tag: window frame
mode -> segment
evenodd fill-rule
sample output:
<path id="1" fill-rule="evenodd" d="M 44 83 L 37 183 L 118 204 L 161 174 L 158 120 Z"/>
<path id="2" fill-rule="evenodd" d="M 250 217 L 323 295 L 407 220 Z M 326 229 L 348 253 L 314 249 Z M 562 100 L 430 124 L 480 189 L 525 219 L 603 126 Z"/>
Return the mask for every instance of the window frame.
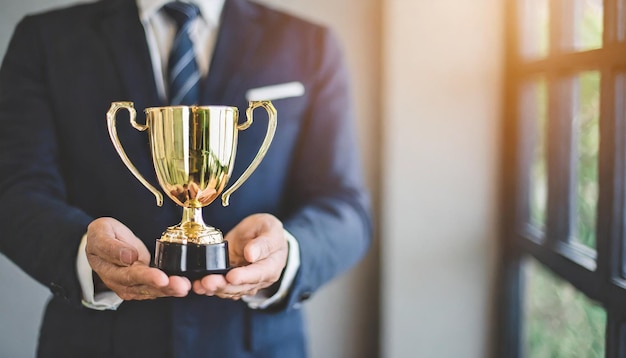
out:
<path id="1" fill-rule="evenodd" d="M 541 58 L 527 59 L 523 57 L 519 33 L 520 5 L 519 1 L 506 2 L 505 67 L 505 91 L 503 115 L 502 196 L 502 223 L 497 293 L 499 298 L 496 310 L 497 323 L 495 353 L 497 357 L 522 357 L 522 334 L 523 280 L 521 267 L 524 256 L 531 256 L 590 298 L 598 302 L 607 312 L 605 357 L 615 358 L 626 356 L 626 220 L 624 220 L 626 199 L 626 0 L 603 0 L 603 36 L 601 48 L 576 52 L 564 46 L 564 39 L 572 40 L 571 24 L 553 19 L 566 13 L 563 0 L 552 0 L 549 6 L 549 47 L 547 55 Z M 546 230 L 544 236 L 522 222 L 528 209 L 529 151 L 524 149 L 521 113 L 522 89 L 534 77 L 540 75 L 546 78 L 548 89 L 548 137 L 564 133 L 571 122 L 572 104 L 564 93 L 572 89 L 567 84 L 568 78 L 586 71 L 598 71 L 600 75 L 600 142 L 598 152 L 598 199 L 596 217 L 596 252 L 569 240 L 572 182 L 569 176 L 569 152 L 562 149 L 572 147 L 555 140 L 547 140 L 547 160 L 548 189 Z"/>

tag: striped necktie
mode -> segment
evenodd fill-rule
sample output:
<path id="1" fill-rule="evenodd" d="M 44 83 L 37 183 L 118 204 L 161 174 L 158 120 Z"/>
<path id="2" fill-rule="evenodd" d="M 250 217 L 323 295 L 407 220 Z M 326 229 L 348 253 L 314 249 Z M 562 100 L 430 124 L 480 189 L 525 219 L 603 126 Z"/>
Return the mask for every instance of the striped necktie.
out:
<path id="1" fill-rule="evenodd" d="M 168 76 L 170 105 L 193 105 L 198 104 L 199 99 L 200 81 L 201 76 L 199 71 L 194 52 L 193 45 L 189 35 L 189 28 L 191 23 L 200 13 L 199 9 L 195 4 L 176 1 L 165 4 L 163 7 L 164 11 L 177 23 L 178 30 L 173 43 L 168 62 Z"/>

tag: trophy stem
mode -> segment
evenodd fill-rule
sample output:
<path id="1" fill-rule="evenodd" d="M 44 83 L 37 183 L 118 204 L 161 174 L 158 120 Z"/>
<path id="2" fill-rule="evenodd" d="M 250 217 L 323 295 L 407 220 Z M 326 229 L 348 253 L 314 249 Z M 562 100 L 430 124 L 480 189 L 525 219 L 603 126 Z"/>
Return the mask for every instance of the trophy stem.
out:
<path id="1" fill-rule="evenodd" d="M 203 227 L 208 227 L 204 222 L 202 215 L 202 207 L 193 208 L 189 207 L 183 207 L 183 213 L 181 222 L 178 226 L 184 227 L 192 225 L 197 225 Z"/>
<path id="2" fill-rule="evenodd" d="M 202 215 L 201 208 L 194 208 L 184 207 L 182 220 L 178 225 L 167 228 L 166 230 L 162 235 L 160 241 L 179 244 L 188 244 L 207 245 L 218 244 L 224 242 L 222 233 L 218 229 L 206 225 L 203 220 Z"/>

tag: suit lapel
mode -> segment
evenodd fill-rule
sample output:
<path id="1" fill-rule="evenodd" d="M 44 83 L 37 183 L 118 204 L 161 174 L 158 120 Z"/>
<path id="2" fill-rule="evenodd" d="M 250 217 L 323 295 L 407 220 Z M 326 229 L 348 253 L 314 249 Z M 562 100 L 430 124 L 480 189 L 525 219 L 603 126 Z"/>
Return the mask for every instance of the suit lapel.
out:
<path id="1" fill-rule="evenodd" d="M 245 80 L 251 75 L 250 67 L 245 64 L 255 57 L 253 55 L 262 45 L 260 40 L 262 35 L 260 20 L 256 13 L 256 9 L 245 0 L 226 0 L 222 15 L 221 24 L 215 48 L 213 52 L 213 57 L 203 92 L 203 104 L 222 104 L 231 105 L 243 99 L 235 97 L 245 84 Z"/>
<path id="2" fill-rule="evenodd" d="M 124 88 L 125 97 L 118 100 L 127 100 L 135 102 L 135 106 L 140 109 L 163 104 L 157 93 L 152 65 L 143 27 L 140 21 L 135 1 L 123 0 L 109 1 L 111 5 L 110 11 L 103 18 L 100 24 L 101 31 L 107 42 Z"/>
<path id="3" fill-rule="evenodd" d="M 119 77 L 110 80 L 120 84 L 122 88 L 121 94 L 122 98 L 113 98 L 114 101 L 132 101 L 138 113 L 137 118 L 141 124 L 144 119 L 143 110 L 148 107 L 165 105 L 158 95 L 155 82 L 150 55 L 143 26 L 140 21 L 135 1 L 131 0 L 110 0 L 100 2 L 108 6 L 99 24 L 101 35 L 104 39 L 110 53 L 110 58 L 114 65 Z M 138 132 L 126 122 L 122 125 L 117 126 L 118 134 L 126 152 L 142 175 L 151 183 L 157 182 L 152 160 L 147 134 Z M 166 200 L 163 206 L 179 217 L 179 210 L 171 200 Z"/>
<path id="4" fill-rule="evenodd" d="M 245 64 L 253 58 L 253 54 L 263 45 L 260 40 L 262 35 L 260 23 L 254 7 L 245 0 L 226 0 L 221 20 L 221 24 L 208 75 L 203 85 L 201 104 L 231 104 L 242 99 L 235 96 L 245 84 L 245 79 L 249 77 L 251 68 Z M 100 30 L 108 44 L 127 97 L 118 99 L 134 101 L 137 108 L 167 105 L 158 97 L 152 65 L 143 27 L 140 21 L 135 1 L 123 0 L 113 0 L 105 2 L 110 4 L 110 11 L 106 13 L 100 24 Z"/>

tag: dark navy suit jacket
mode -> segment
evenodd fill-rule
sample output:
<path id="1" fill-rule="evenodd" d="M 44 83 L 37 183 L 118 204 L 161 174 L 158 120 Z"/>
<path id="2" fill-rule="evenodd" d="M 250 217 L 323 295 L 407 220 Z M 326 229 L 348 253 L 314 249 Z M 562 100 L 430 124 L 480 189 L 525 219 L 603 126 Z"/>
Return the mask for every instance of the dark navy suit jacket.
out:
<path id="1" fill-rule="evenodd" d="M 231 197 L 231 205 L 223 208 L 218 201 L 203 209 L 206 222 L 227 232 L 245 216 L 262 211 L 276 215 L 300 243 L 301 267 L 287 298 L 276 308 L 254 311 L 243 302 L 196 296 L 124 302 L 117 311 L 95 311 L 83 307 L 75 267 L 78 245 L 89 223 L 96 217 L 111 216 L 126 224 L 153 252 L 155 241 L 166 226 L 179 222 L 182 210 L 167 199 L 163 207 L 156 207 L 153 196 L 126 169 L 108 138 L 105 115 L 112 101 L 131 100 L 138 109 L 163 105 L 157 94 L 149 53 L 134 0 L 106 0 L 27 17 L 17 26 L 0 71 L 0 251 L 54 293 L 46 310 L 41 329 L 38 355 L 45 357 L 295 357 L 306 355 L 306 341 L 300 303 L 331 279 L 357 262 L 365 253 L 370 241 L 370 220 L 368 199 L 361 176 L 346 69 L 336 42 L 327 29 L 245 0 L 226 0 L 221 25 L 208 76 L 203 84 L 203 104 L 221 104 L 247 108 L 245 94 L 248 89 L 291 81 L 302 81 L 306 92 L 304 96 L 274 101 L 278 114 L 278 129 L 268 154 L 251 178 Z M 118 133 L 127 153 L 144 177 L 156 185 L 146 134 L 133 129 L 119 112 Z M 266 116 L 257 109 L 253 126 L 240 133 L 234 178 L 239 176 L 255 155 L 266 131 Z"/>

